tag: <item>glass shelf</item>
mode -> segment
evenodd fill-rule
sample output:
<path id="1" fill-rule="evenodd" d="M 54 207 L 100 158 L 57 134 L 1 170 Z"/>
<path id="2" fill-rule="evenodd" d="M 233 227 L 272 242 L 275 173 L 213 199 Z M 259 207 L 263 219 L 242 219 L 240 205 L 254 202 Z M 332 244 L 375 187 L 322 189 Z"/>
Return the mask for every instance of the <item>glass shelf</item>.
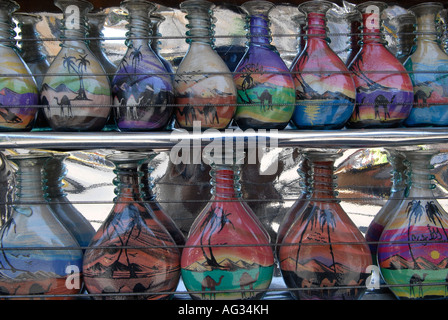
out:
<path id="1" fill-rule="evenodd" d="M 440 144 L 448 142 L 448 128 L 400 128 L 398 129 L 378 129 L 311 131 L 283 130 L 278 132 L 266 130 L 244 131 L 229 129 L 223 131 L 187 132 L 183 130 L 178 130 L 159 132 L 60 132 L 45 131 L 39 132 L 0 133 L 0 149 L 17 148 L 36 148 L 74 150 L 83 150 L 103 148 L 109 148 L 121 150 L 156 149 L 170 149 L 183 140 L 198 143 L 204 146 L 216 139 L 239 141 L 244 141 L 247 145 L 256 142 L 269 147 L 307 147 L 330 148 L 366 148 L 421 145 Z"/>

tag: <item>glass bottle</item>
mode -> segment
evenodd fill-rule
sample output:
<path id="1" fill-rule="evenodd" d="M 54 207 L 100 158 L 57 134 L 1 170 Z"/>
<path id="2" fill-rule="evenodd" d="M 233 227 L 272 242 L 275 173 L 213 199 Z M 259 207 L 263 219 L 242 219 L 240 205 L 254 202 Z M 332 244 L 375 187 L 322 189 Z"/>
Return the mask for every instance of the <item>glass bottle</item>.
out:
<path id="1" fill-rule="evenodd" d="M 45 114 L 52 129 L 56 131 L 100 131 L 106 123 L 110 112 L 110 107 L 112 103 L 110 82 L 100 62 L 87 46 L 86 39 L 88 25 L 87 18 L 87 13 L 93 9 L 93 5 L 85 0 L 55 0 L 55 5 L 63 11 L 63 34 L 61 49 L 52 62 L 43 80 L 42 88 L 40 96 L 42 105 L 46 105 Z"/>
<path id="2" fill-rule="evenodd" d="M 306 38 L 306 44 L 295 64 L 291 66 L 296 89 L 296 105 L 292 120 L 299 129 L 342 129 L 354 110 L 355 92 L 355 86 L 352 77 L 344 63 L 330 47 L 327 35 L 326 20 L 326 12 L 333 7 L 333 3 L 326 1 L 307 1 L 299 5 L 299 9 L 307 15 Z"/>
<path id="3" fill-rule="evenodd" d="M 126 40 L 127 50 L 118 67 L 117 72 L 112 82 L 112 88 L 114 99 L 114 105 L 117 111 L 116 119 L 118 128 L 122 131 L 143 131 L 164 129 L 171 118 L 173 109 L 169 105 L 174 104 L 174 98 L 172 81 L 161 61 L 150 47 L 148 38 L 151 32 L 149 28 L 150 24 L 149 15 L 157 8 L 154 4 L 145 0 L 126 0 L 121 2 L 121 7 L 128 12 L 128 31 Z"/>
<path id="4" fill-rule="evenodd" d="M 397 46 L 395 55 L 400 62 L 404 64 L 408 58 L 413 52 L 415 48 L 414 37 L 412 34 L 414 31 L 414 26 L 416 23 L 416 19 L 415 15 L 410 12 L 401 15 L 397 17 L 398 22 L 397 37 Z"/>
<path id="5" fill-rule="evenodd" d="M 409 9 L 415 14 L 417 20 L 416 33 L 416 46 L 415 50 L 407 60 L 404 65 L 411 77 L 414 89 L 414 102 L 413 107 L 409 116 L 403 124 L 408 127 L 427 126 L 446 126 L 448 123 L 448 74 L 448 56 L 444 51 L 441 46 L 436 27 L 436 19 L 438 12 L 443 9 L 442 3 L 434 2 L 425 2 L 414 6 Z"/>
<path id="6" fill-rule="evenodd" d="M 155 300 L 169 298 L 178 285 L 180 274 L 180 254 L 173 239 L 168 232 L 160 223 L 150 208 L 144 205 L 141 195 L 141 176 L 140 165 L 148 159 L 145 155 L 132 153 L 119 153 L 106 156 L 106 159 L 114 163 L 116 176 L 114 180 L 116 195 L 113 208 L 89 244 L 90 248 L 85 251 L 83 268 L 85 285 L 90 294 L 108 294 L 94 297 L 98 299 L 126 299 Z"/>
<path id="7" fill-rule="evenodd" d="M 385 47 L 381 32 L 381 13 L 387 6 L 384 2 L 369 1 L 356 6 L 363 16 L 363 31 L 361 49 L 349 65 L 349 70 L 352 71 L 356 87 L 356 102 L 355 109 L 346 127 L 352 128 L 365 128 L 398 127 L 409 115 L 412 107 L 413 95 L 412 81 L 400 61 Z"/>
<path id="8" fill-rule="evenodd" d="M 387 224 L 393 217 L 399 207 L 406 196 L 407 185 L 406 170 L 407 168 L 405 164 L 407 160 L 405 158 L 403 154 L 395 149 L 389 148 L 384 150 L 387 154 L 387 158 L 392 167 L 392 184 L 387 202 L 383 205 L 369 225 L 369 226 L 365 234 L 366 241 L 369 243 L 369 247 L 372 254 L 372 259 L 374 264 L 377 265 L 377 250 L 378 242 L 384 229 Z"/>
<path id="9" fill-rule="evenodd" d="M 42 16 L 35 14 L 33 14 L 18 12 L 13 15 L 15 19 L 17 19 L 21 37 L 20 44 L 20 49 L 19 51 L 20 55 L 27 65 L 37 84 L 38 90 L 41 89 L 43 77 L 46 73 L 50 65 L 43 48 L 42 42 L 39 38 L 40 36 L 36 29 L 36 25 L 42 20 Z M 34 129 L 45 129 L 50 127 L 45 117 L 43 109 L 39 107 L 37 110 L 37 114 L 34 126 Z"/>
<path id="10" fill-rule="evenodd" d="M 58 153 L 53 153 L 53 157 L 46 162 L 44 169 L 44 174 L 46 190 L 46 198 L 52 211 L 71 233 L 75 238 L 81 247 L 87 247 L 95 234 L 95 230 L 88 220 L 73 205 L 67 197 L 63 187 L 63 179 L 65 178 L 67 171 L 64 161 L 68 156 L 68 154 Z"/>
<path id="11" fill-rule="evenodd" d="M 261 298 L 271 283 L 274 265 L 274 258 L 268 234 L 261 226 L 261 222 L 256 220 L 255 215 L 242 199 L 239 185 L 238 166 L 244 158 L 244 152 L 237 152 L 232 157 L 220 159 L 205 155 L 211 167 L 211 184 L 213 188 L 213 197 L 197 217 L 188 236 L 181 260 L 182 279 L 193 300 L 218 300 L 257 299 Z"/>
<path id="12" fill-rule="evenodd" d="M 40 153 L 36 154 L 21 154 L 7 157 L 18 166 L 16 173 L 16 197 L 11 217 L 2 228 L 0 232 L 1 249 L 22 248 L 17 250 L 1 250 L 0 261 L 0 272 L 2 276 L 0 280 L 0 291 L 2 295 L 62 295 L 58 297 L 52 297 L 48 299 L 56 298 L 69 299 L 70 295 L 79 293 L 81 287 L 82 265 L 82 252 L 76 240 L 50 208 L 44 197 L 43 170 L 45 163 L 51 156 L 47 153 Z"/>
<path id="13" fill-rule="evenodd" d="M 372 264 L 371 254 L 364 237 L 342 208 L 336 196 L 334 178 L 334 161 L 342 154 L 334 150 L 326 149 L 324 150 L 312 150 L 306 151 L 305 156 L 309 159 L 311 168 L 311 180 L 310 184 L 312 191 L 307 207 L 291 226 L 283 239 L 279 252 L 279 262 L 283 278 L 288 288 L 303 288 L 303 290 L 291 290 L 292 295 L 297 299 L 326 299 L 330 300 L 349 299 L 359 299 L 365 291 L 365 281 L 368 276 L 366 270 L 368 266 Z"/>
<path id="14" fill-rule="evenodd" d="M 408 174 L 410 178 L 408 195 L 386 226 L 380 238 L 380 242 L 378 246 L 378 261 L 382 276 L 385 282 L 390 285 L 390 289 L 398 299 L 441 299 L 446 298 L 446 277 L 447 273 L 446 264 L 448 260 L 448 217 L 446 212 L 432 193 L 435 185 L 432 181 L 435 177 L 432 173 L 431 159 L 440 151 L 433 149 L 427 149 L 415 150 L 411 148 L 403 152 L 407 160 Z"/>
<path id="15" fill-rule="evenodd" d="M 348 41 L 347 55 L 345 59 L 345 63 L 348 67 L 360 50 L 360 42 L 361 38 L 359 34 L 362 24 L 362 18 L 361 14 L 358 10 L 354 10 L 348 12 L 344 14 L 344 19 L 348 22 L 349 26 L 350 33 Z"/>
<path id="16" fill-rule="evenodd" d="M 38 88 L 35 80 L 26 64 L 17 52 L 13 39 L 15 35 L 13 28 L 12 15 L 20 6 L 14 1 L 6 0 L 0 2 L 0 54 L 1 58 L 0 71 L 0 105 L 5 107 L 0 108 L 0 131 L 30 131 L 34 124 L 37 112 L 37 106 L 39 102 Z"/>
<path id="17" fill-rule="evenodd" d="M 161 14 L 157 13 L 151 13 L 150 16 L 152 35 L 152 39 L 150 44 L 152 49 L 157 56 L 160 60 L 166 69 L 168 73 L 174 77 L 174 71 L 172 66 L 170 62 L 165 59 L 160 53 L 159 47 L 160 43 L 160 39 L 158 38 L 162 36 L 162 35 L 159 31 L 160 24 L 165 21 L 165 17 Z"/>
<path id="18" fill-rule="evenodd" d="M 194 121 L 198 121 L 202 129 L 212 128 L 223 129 L 229 125 L 236 111 L 237 93 L 232 74 L 223 60 L 213 48 L 212 15 L 215 4 L 204 0 L 187 0 L 180 4 L 181 10 L 187 13 L 186 17 L 188 21 L 187 41 L 189 47 L 177 70 L 174 80 L 174 85 L 176 101 L 175 115 L 178 126 L 188 130 L 192 130 Z"/>
<path id="19" fill-rule="evenodd" d="M 142 177 L 142 197 L 145 202 L 149 205 L 154 214 L 160 222 L 166 229 L 169 233 L 175 242 L 179 246 L 179 250 L 182 251 L 182 248 L 185 244 L 185 238 L 183 234 L 171 217 L 167 214 L 163 208 L 159 203 L 156 198 L 156 196 L 153 191 L 154 185 L 153 179 L 150 175 L 154 168 L 150 165 L 150 161 L 158 154 L 153 152 L 147 155 L 149 160 L 145 162 L 141 165 Z"/>
<path id="20" fill-rule="evenodd" d="M 111 82 L 115 74 L 117 67 L 109 58 L 105 52 L 103 47 L 104 35 L 102 31 L 103 28 L 108 15 L 104 10 L 100 12 L 90 13 L 87 14 L 89 27 L 88 32 L 89 42 L 88 40 L 89 48 L 92 52 L 98 59 L 100 63 L 103 67 Z"/>
<path id="21" fill-rule="evenodd" d="M 12 204 L 14 200 L 14 186 L 16 185 L 15 180 L 15 171 L 10 161 L 7 160 L 6 155 L 2 152 L 0 152 L 0 183 L 2 186 L 0 189 L 0 229 L 6 222 L 9 218 L 11 214 L 12 210 Z"/>
<path id="22" fill-rule="evenodd" d="M 297 53 L 293 60 L 291 64 L 291 66 L 295 65 L 300 55 L 306 44 L 305 37 L 306 16 L 301 12 L 299 12 L 299 14 L 292 16 L 291 19 L 296 27 L 297 29 L 297 45 L 296 47 Z"/>
<path id="23" fill-rule="evenodd" d="M 246 14 L 248 46 L 246 52 L 235 70 L 234 79 L 237 89 L 237 100 L 238 106 L 234 118 L 239 127 L 243 129 L 284 129 L 288 124 L 294 111 L 295 99 L 295 92 L 294 81 L 276 48 L 271 43 L 269 14 L 275 5 L 268 1 L 247 1 L 241 7 Z"/>
<path id="24" fill-rule="evenodd" d="M 276 250 L 277 258 L 278 256 L 280 247 L 279 246 L 282 242 L 286 234 L 293 223 L 301 214 L 308 205 L 310 193 L 309 179 L 310 169 L 309 162 L 307 158 L 303 157 L 299 168 L 297 171 L 299 175 L 299 183 L 301 187 L 301 191 L 298 198 L 288 210 L 285 215 L 279 227 L 277 235 L 276 244 L 277 242 Z"/>

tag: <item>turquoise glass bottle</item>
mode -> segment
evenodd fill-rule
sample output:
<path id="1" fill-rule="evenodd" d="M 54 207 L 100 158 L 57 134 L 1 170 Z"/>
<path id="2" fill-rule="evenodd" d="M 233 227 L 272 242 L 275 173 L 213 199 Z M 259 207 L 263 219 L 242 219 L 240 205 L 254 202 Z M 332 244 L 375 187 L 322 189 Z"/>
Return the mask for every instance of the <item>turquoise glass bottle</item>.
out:
<path id="1" fill-rule="evenodd" d="M 21 40 L 20 41 L 20 55 L 23 59 L 28 67 L 36 82 L 39 91 L 41 88 L 43 78 L 47 71 L 50 65 L 48 58 L 44 51 L 43 43 L 40 39 L 40 34 L 36 31 L 37 24 L 43 20 L 42 16 L 35 14 L 30 14 L 21 12 L 17 12 L 13 15 L 18 21 L 18 26 L 20 29 Z M 37 107 L 37 114 L 33 129 L 36 130 L 49 130 L 49 125 L 45 117 L 42 107 Z"/>
<path id="2" fill-rule="evenodd" d="M 0 231 L 0 243 L 2 248 L 0 258 L 0 291 L 2 295 L 29 295 L 31 299 L 35 294 L 46 300 L 45 295 L 55 295 L 47 299 L 71 299 L 70 295 L 79 293 L 82 285 L 82 263 L 83 255 L 78 243 L 71 233 L 52 211 L 45 198 L 43 171 L 45 164 L 52 156 L 47 153 L 38 153 L 36 154 L 21 154 L 7 157 L 8 159 L 17 165 L 16 178 L 16 195 L 11 216 Z"/>
<path id="3" fill-rule="evenodd" d="M 91 224 L 82 214 L 78 209 L 76 209 L 67 197 L 63 187 L 63 180 L 66 176 L 67 170 L 64 162 L 68 156 L 68 154 L 58 153 L 53 153 L 53 157 L 46 162 L 44 169 L 44 174 L 46 190 L 46 197 L 51 209 L 61 222 L 62 222 L 75 238 L 81 247 L 86 248 L 89 244 L 95 233 L 95 230 Z"/>
<path id="4" fill-rule="evenodd" d="M 389 221 L 391 220 L 405 198 L 407 193 L 407 185 L 408 181 L 406 174 L 407 169 L 406 164 L 407 161 L 402 153 L 389 147 L 386 151 L 388 160 L 392 167 L 392 184 L 389 197 L 386 202 L 377 213 L 369 225 L 365 235 L 366 240 L 369 244 L 372 255 L 372 259 L 375 265 L 377 265 L 377 252 L 378 242 L 384 229 Z"/>
<path id="5" fill-rule="evenodd" d="M 156 196 L 153 191 L 154 183 L 151 173 L 154 169 L 151 165 L 151 161 L 157 154 L 153 152 L 147 155 L 149 159 L 141 165 L 142 177 L 142 198 L 152 210 L 154 214 L 163 226 L 164 226 L 175 242 L 179 247 L 178 247 L 181 252 L 185 243 L 185 237 L 172 218 L 166 213 L 164 209 L 157 200 Z"/>

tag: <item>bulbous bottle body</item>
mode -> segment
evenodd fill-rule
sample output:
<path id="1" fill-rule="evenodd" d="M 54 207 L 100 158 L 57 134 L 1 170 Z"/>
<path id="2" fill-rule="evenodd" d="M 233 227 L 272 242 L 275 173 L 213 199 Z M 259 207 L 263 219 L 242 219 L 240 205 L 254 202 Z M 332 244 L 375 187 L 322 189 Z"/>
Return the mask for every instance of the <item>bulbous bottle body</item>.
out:
<path id="1" fill-rule="evenodd" d="M 430 126 L 446 126 L 448 123 L 448 114 L 447 110 L 448 98 L 448 85 L 446 73 L 448 72 L 448 55 L 443 51 L 437 38 L 436 23 L 436 16 L 443 7 L 441 3 L 432 2 L 428 3 L 422 3 L 409 9 L 416 15 L 417 21 L 417 33 L 415 46 L 415 50 L 404 63 L 405 68 L 410 74 L 414 90 L 414 102 L 412 110 L 404 124 L 409 127 Z"/>
<path id="2" fill-rule="evenodd" d="M 234 78 L 238 93 L 237 101 L 238 105 L 235 116 L 235 120 L 240 128 L 245 129 L 251 128 L 256 129 L 284 129 L 288 124 L 294 111 L 295 95 L 294 81 L 288 71 L 287 67 L 275 47 L 270 44 L 269 12 L 275 6 L 267 1 L 250 1 L 243 4 L 243 9 L 247 12 L 249 24 L 249 45 L 243 57 L 235 70 Z"/>
<path id="3" fill-rule="evenodd" d="M 369 225 L 365 234 L 366 241 L 369 243 L 369 247 L 372 254 L 372 259 L 375 265 L 377 265 L 377 247 L 382 233 L 387 224 L 393 217 L 399 207 L 400 207 L 406 196 L 407 190 L 406 186 L 407 180 L 405 175 L 406 167 L 405 162 L 407 161 L 403 155 L 403 154 L 391 148 L 386 149 L 389 161 L 392 165 L 392 181 L 391 192 L 387 201 L 381 208 Z"/>
<path id="4" fill-rule="evenodd" d="M 387 5 L 381 2 L 370 1 L 357 6 L 363 15 L 363 33 L 361 49 L 350 64 L 349 69 L 353 74 L 356 87 L 356 102 L 355 109 L 347 125 L 351 128 L 366 128 L 397 127 L 408 117 L 411 111 L 414 96 L 412 82 L 403 65 L 384 45 L 381 34 L 381 21 L 380 16 L 382 11 Z"/>
<path id="5" fill-rule="evenodd" d="M 291 66 L 296 90 L 296 105 L 292 120 L 299 129 L 340 129 L 345 125 L 354 110 L 355 92 L 355 86 L 352 77 L 344 63 L 329 46 L 326 37 L 326 30 L 325 13 L 332 7 L 332 3 L 324 1 L 308 1 L 298 7 L 307 14 L 307 35 L 305 47 L 293 66 Z"/>
<path id="6" fill-rule="evenodd" d="M 84 254 L 83 268 L 85 285 L 90 294 L 108 294 L 95 298 L 109 300 L 120 299 L 147 300 L 157 300 L 170 298 L 170 292 L 174 292 L 178 284 L 180 276 L 180 254 L 173 239 L 148 207 L 144 205 L 139 186 L 139 167 L 147 158 L 141 155 L 123 154 L 115 154 L 108 157 L 116 166 L 117 177 L 114 181 L 117 186 L 116 192 L 117 196 L 114 200 L 114 207 L 93 238 Z"/>
<path id="7" fill-rule="evenodd" d="M 270 239 L 260 222 L 255 220 L 255 216 L 248 206 L 243 204 L 243 200 L 238 197 L 235 192 L 234 167 L 220 165 L 212 175 L 215 187 L 215 194 L 197 217 L 189 234 L 182 255 L 181 264 L 183 281 L 192 298 L 196 300 L 225 300 L 260 299 L 269 287 L 273 276 L 274 260 L 273 251 L 270 245 Z"/>
<path id="8" fill-rule="evenodd" d="M 414 150 L 405 152 L 405 156 L 408 161 L 410 179 L 409 186 L 410 190 L 408 196 L 403 202 L 385 228 L 380 238 L 380 242 L 378 246 L 378 261 L 382 277 L 387 284 L 391 285 L 390 290 L 399 299 L 446 299 L 446 263 L 448 255 L 448 216 L 446 212 L 434 196 L 432 190 L 435 186 L 431 181 L 434 177 L 431 173 L 431 158 L 438 152 L 435 150 Z"/>
<path id="9" fill-rule="evenodd" d="M 77 241 L 80 246 L 84 248 L 88 246 L 95 233 L 95 230 L 91 224 L 73 204 L 68 199 L 64 190 L 62 181 L 66 175 L 66 167 L 64 162 L 68 155 L 64 154 L 54 153 L 52 158 L 48 160 L 44 168 L 45 185 L 47 193 L 46 196 L 48 204 L 53 212 L 71 233 Z"/>
<path id="10" fill-rule="evenodd" d="M 203 130 L 208 128 L 223 129 L 229 125 L 234 116 L 236 109 L 236 87 L 229 69 L 217 52 L 212 48 L 211 11 L 214 5 L 208 1 L 198 0 L 188 0 L 181 3 L 181 9 L 186 11 L 189 20 L 187 36 L 192 36 L 187 40 L 190 44 L 189 49 L 179 65 L 174 78 L 174 87 L 176 108 L 175 115 L 178 126 L 188 130 L 192 129 L 196 120 Z"/>
<path id="11" fill-rule="evenodd" d="M 29 131 L 33 128 L 38 108 L 39 101 L 38 88 L 35 80 L 30 70 L 18 53 L 16 48 L 12 45 L 11 31 L 12 19 L 11 14 L 20 7 L 15 1 L 4 1 L 0 6 L 0 38 L 3 40 L 0 46 L 0 54 L 2 58 L 0 69 L 1 74 L 9 75 L 0 77 L 0 89 L 1 93 L 0 98 L 0 131 Z M 11 39 L 11 43 L 8 43 L 7 39 Z"/>
<path id="12" fill-rule="evenodd" d="M 41 172 L 46 161 L 51 157 L 47 154 L 23 154 L 8 157 L 18 166 L 17 177 L 17 194 L 10 219 L 5 223 L 0 232 L 1 247 L 10 249 L 3 250 L 0 259 L 0 272 L 2 276 L 0 282 L 0 291 L 2 295 L 42 295 L 37 299 L 71 299 L 70 295 L 79 293 L 81 287 L 83 254 L 77 241 L 49 207 L 44 198 Z M 46 298 L 45 295 L 61 295 Z M 15 248 L 23 248 L 19 250 L 10 250 Z"/>
<path id="13" fill-rule="evenodd" d="M 101 64 L 82 39 L 86 37 L 86 16 L 93 6 L 85 0 L 70 1 L 66 0 L 56 0 L 55 2 L 65 14 L 67 6 L 74 5 L 79 7 L 80 21 L 76 27 L 69 25 L 64 25 L 64 41 L 61 45 L 61 49 L 51 64 L 42 82 L 42 87 L 40 95 L 41 104 L 45 106 L 45 115 L 52 129 L 56 131 L 100 131 L 107 122 L 112 102 L 110 82 Z M 65 24 L 70 23 L 65 20 Z"/>
<path id="14" fill-rule="evenodd" d="M 149 27 L 150 22 L 148 15 L 155 10 L 155 5 L 146 1 L 122 1 L 122 7 L 128 10 L 129 14 L 128 36 L 127 43 L 128 48 L 118 67 L 112 82 L 112 86 L 117 126 L 122 131 L 141 131 L 165 129 L 171 117 L 173 108 L 169 106 L 174 103 L 173 87 L 170 76 L 161 61 L 151 48 L 147 38 L 150 32 Z"/>
<path id="15" fill-rule="evenodd" d="M 290 290 L 294 298 L 304 300 L 347 300 L 360 299 L 365 291 L 365 282 L 368 276 L 367 269 L 372 263 L 370 250 L 363 236 L 356 226 L 347 215 L 335 197 L 333 189 L 333 163 L 337 154 L 329 155 L 307 152 L 312 168 L 314 190 L 307 205 L 291 226 L 284 237 L 279 250 L 279 262 L 283 278 L 288 288 L 301 290 Z"/>

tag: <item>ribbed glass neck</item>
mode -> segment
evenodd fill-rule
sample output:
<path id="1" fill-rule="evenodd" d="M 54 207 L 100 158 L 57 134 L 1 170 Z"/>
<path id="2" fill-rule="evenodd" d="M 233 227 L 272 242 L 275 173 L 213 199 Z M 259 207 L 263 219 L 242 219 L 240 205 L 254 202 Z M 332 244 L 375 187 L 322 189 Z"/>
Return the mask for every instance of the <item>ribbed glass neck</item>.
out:
<path id="1" fill-rule="evenodd" d="M 15 11 L 19 9 L 20 7 L 15 1 L 5 0 L 0 2 L 0 45 L 9 46 L 7 47 L 15 48 L 15 42 L 14 38 L 16 34 L 14 30 L 15 26 L 12 20 L 12 15 Z"/>
<path id="2" fill-rule="evenodd" d="M 361 41 L 362 45 L 377 44 L 384 44 L 385 41 L 381 32 L 381 15 L 383 11 L 387 6 L 384 2 L 369 1 L 357 6 L 357 8 L 362 14 L 362 39 Z"/>
<path id="3" fill-rule="evenodd" d="M 294 22 L 295 28 L 296 26 L 298 36 L 297 39 L 297 52 L 300 54 L 305 45 L 305 38 L 303 35 L 305 29 L 306 21 L 306 17 L 302 13 L 300 14 L 295 15 L 290 19 Z"/>
<path id="4" fill-rule="evenodd" d="M 17 155 L 8 157 L 8 159 L 15 163 L 18 168 L 16 172 L 16 204 L 21 204 L 29 202 L 34 202 L 32 204 L 45 203 L 45 195 L 44 188 L 45 180 L 43 174 L 43 169 L 46 162 L 52 157 L 45 154 L 37 154 L 35 155 L 27 154 L 25 155 Z"/>
<path id="5" fill-rule="evenodd" d="M 47 198 L 49 201 L 56 200 L 61 197 L 65 197 L 66 195 L 63 188 L 63 180 L 67 174 L 67 170 L 64 161 L 67 157 L 67 155 L 54 154 L 54 156 L 46 162 L 44 169 L 44 175 L 46 183 Z"/>
<path id="6" fill-rule="evenodd" d="M 113 184 L 117 187 L 113 190 L 116 195 L 114 202 L 143 202 L 141 191 L 142 186 L 141 183 L 141 178 L 143 174 L 139 167 L 148 159 L 144 154 L 133 154 L 121 153 L 106 156 L 106 159 L 114 163 L 115 167 L 114 172 L 116 176 L 113 181 Z"/>
<path id="7" fill-rule="evenodd" d="M 88 23 L 87 14 L 93 9 L 93 5 L 89 2 L 84 0 L 55 0 L 55 5 L 60 8 L 63 13 L 62 28 L 62 35 L 61 37 L 63 41 L 61 45 L 62 47 L 67 46 L 81 44 L 87 44 L 85 39 L 88 33 L 88 29 L 89 27 Z"/>
<path id="8" fill-rule="evenodd" d="M 425 41 L 439 43 L 439 39 L 437 30 L 436 25 L 436 18 L 438 13 L 443 9 L 443 5 L 441 3 L 432 2 L 422 3 L 418 5 L 411 7 L 409 10 L 413 12 L 416 17 L 416 42 Z"/>
<path id="9" fill-rule="evenodd" d="M 326 200 L 337 201 L 337 193 L 335 189 L 337 185 L 335 182 L 336 176 L 334 173 L 334 162 L 340 155 L 339 153 L 329 152 L 308 152 L 304 155 L 309 161 L 310 168 L 309 183 L 311 198 L 313 201 Z"/>
<path id="10" fill-rule="evenodd" d="M 274 8 L 274 4 L 270 2 L 266 1 L 249 1 L 244 3 L 241 7 L 246 14 L 246 26 L 245 26 L 247 33 L 248 45 L 269 46 L 272 40 L 270 32 L 270 24 L 269 15 L 270 11 Z"/>
<path id="11" fill-rule="evenodd" d="M 27 62 L 39 61 L 46 58 L 46 56 L 43 52 L 43 44 L 37 31 L 36 28 L 37 23 L 42 20 L 42 17 L 37 15 L 21 13 L 17 13 L 13 16 L 19 21 L 18 26 L 20 28 L 21 44 L 20 52 L 23 59 Z"/>
<path id="12" fill-rule="evenodd" d="M 210 170 L 211 182 L 210 181 L 212 188 L 211 192 L 214 196 L 214 200 L 229 200 L 234 199 L 241 198 L 240 171 L 240 167 L 235 165 L 212 165 L 212 169 Z"/>
<path id="13" fill-rule="evenodd" d="M 404 192 L 407 186 L 406 170 L 407 170 L 406 164 L 406 160 L 404 156 L 398 152 L 396 152 L 393 150 L 387 150 L 387 157 L 389 162 L 392 167 L 392 179 L 391 193 L 399 193 Z"/>
<path id="14" fill-rule="evenodd" d="M 150 165 L 150 160 L 156 155 L 150 155 L 148 161 L 144 162 L 141 166 L 140 171 L 142 172 L 141 175 L 141 181 L 142 191 L 141 189 L 142 198 L 146 201 L 152 201 L 155 199 L 155 195 L 153 191 L 154 186 L 154 181 L 152 177 L 151 178 L 151 174 L 154 170 L 154 167 Z"/>
<path id="15" fill-rule="evenodd" d="M 186 33 L 187 38 L 186 41 L 188 44 L 199 43 L 206 44 L 212 46 L 214 41 L 213 20 L 213 9 L 215 5 L 213 3 L 203 0 L 188 0 L 181 3 L 180 7 L 182 11 L 187 13 L 186 18 L 188 20 L 188 24 L 185 26 L 189 29 Z"/>
<path id="16" fill-rule="evenodd" d="M 128 32 L 126 34 L 126 45 L 130 48 L 139 46 L 144 45 L 148 45 L 152 42 L 150 37 L 152 33 L 150 29 L 151 20 L 150 20 L 149 16 L 152 12 L 156 10 L 156 6 L 152 3 L 144 0 L 126 0 L 121 3 L 121 7 L 127 10 L 128 12 L 127 18 L 128 22 L 127 29 L 128 27 Z"/>
<path id="17" fill-rule="evenodd" d="M 165 19 L 162 15 L 157 14 L 153 14 L 150 16 L 151 28 L 151 33 L 152 37 L 151 40 L 150 45 L 154 52 L 158 53 L 159 51 L 160 40 L 159 40 L 162 35 L 159 33 L 159 29 L 160 25 Z"/>
<path id="18" fill-rule="evenodd" d="M 415 196 L 432 196 L 432 191 L 436 186 L 432 181 L 436 178 L 432 173 L 433 168 L 434 168 L 431 162 L 432 157 L 436 154 L 434 151 L 417 151 L 415 152 L 405 152 L 406 160 L 407 172 L 406 170 L 409 181 L 408 180 L 409 195 L 410 197 Z"/>
<path id="19" fill-rule="evenodd" d="M 88 29 L 89 46 L 93 52 L 102 52 L 103 48 L 102 47 L 103 37 L 102 28 L 106 20 L 107 14 L 102 12 L 100 13 L 92 13 L 88 14 L 89 31 Z"/>
<path id="20" fill-rule="evenodd" d="M 305 28 L 306 32 L 305 38 L 308 43 L 315 40 L 318 41 L 324 40 L 329 43 L 329 39 L 327 36 L 327 22 L 326 15 L 327 11 L 333 7 L 333 3 L 327 1 L 321 0 L 315 0 L 303 3 L 299 6 L 299 10 L 306 14 L 306 19 L 307 23 Z"/>

